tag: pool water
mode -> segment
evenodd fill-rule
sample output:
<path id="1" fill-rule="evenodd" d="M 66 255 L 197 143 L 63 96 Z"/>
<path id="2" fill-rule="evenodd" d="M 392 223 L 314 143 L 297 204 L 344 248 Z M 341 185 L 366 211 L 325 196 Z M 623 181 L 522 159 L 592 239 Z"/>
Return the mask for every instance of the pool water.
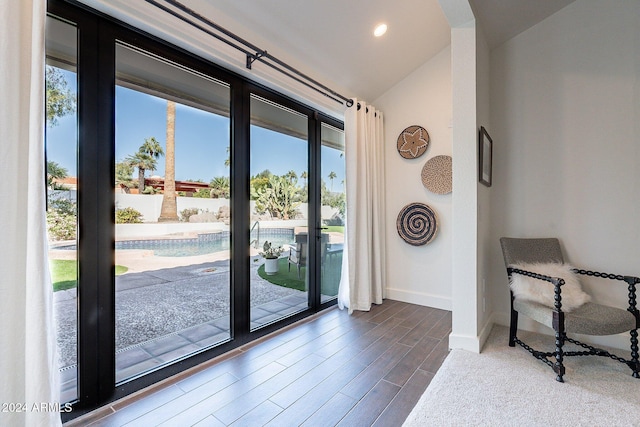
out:
<path id="1" fill-rule="evenodd" d="M 172 239 L 135 240 L 119 241 L 115 241 L 115 250 L 153 250 L 155 256 L 176 257 L 182 257 L 202 255 L 216 252 L 227 251 L 230 249 L 230 234 L 227 232 L 213 233 L 198 236 L 198 238 Z"/>
<path id="2" fill-rule="evenodd" d="M 230 241 L 230 233 L 227 231 L 213 233 L 199 234 L 197 238 L 175 239 L 137 240 L 116 242 L 116 249 L 134 249 L 153 250 L 155 256 L 180 257 L 195 256 L 230 250 L 231 246 Z M 258 237 L 257 232 L 252 233 L 252 240 L 258 239 L 258 248 L 261 248 L 265 240 L 269 241 L 275 246 L 292 243 L 294 239 L 293 229 L 289 228 L 287 229 L 262 229 Z"/>
<path id="3" fill-rule="evenodd" d="M 153 250 L 155 256 L 178 257 L 184 257 L 201 255 L 230 250 L 231 246 L 230 241 L 230 233 L 226 231 L 213 233 L 200 234 L 195 238 L 173 239 L 156 239 L 115 241 L 115 250 L 129 250 L 133 249 L 142 250 Z M 258 242 L 257 246 L 260 250 L 265 241 L 271 242 L 273 246 L 279 246 L 285 244 L 291 244 L 294 240 L 294 233 L 292 228 L 272 228 L 270 229 L 262 229 L 259 234 L 254 231 L 251 235 L 252 243 L 256 238 Z M 70 245 L 55 248 L 65 250 L 75 250 L 77 245 Z"/>

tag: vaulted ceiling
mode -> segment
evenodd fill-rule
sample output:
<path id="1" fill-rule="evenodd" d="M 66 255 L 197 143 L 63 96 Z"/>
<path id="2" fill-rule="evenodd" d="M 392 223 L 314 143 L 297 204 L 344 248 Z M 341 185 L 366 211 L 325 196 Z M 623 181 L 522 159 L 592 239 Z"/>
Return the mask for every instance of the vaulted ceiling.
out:
<path id="1" fill-rule="evenodd" d="M 249 41 L 304 73 L 346 96 L 373 101 L 450 44 L 450 27 L 439 3 L 458 0 L 358 0 L 293 1 L 289 0 L 180 0 L 182 4 Z M 539 22 L 575 0 L 471 0 L 471 5 L 482 26 L 491 47 L 496 46 Z M 81 0 L 87 4 L 144 29 L 143 21 L 154 17 L 149 11 L 157 8 L 144 1 L 133 2 L 125 0 Z M 388 31 L 383 37 L 375 38 L 373 32 L 375 25 L 383 22 L 388 25 Z M 172 31 L 171 20 L 169 16 L 162 26 L 169 35 Z M 201 34 L 210 45 L 222 44 L 211 37 Z M 238 52 L 237 56 L 243 61 L 242 53 Z"/>
<path id="2" fill-rule="evenodd" d="M 184 0 L 184 3 L 220 24 L 316 79 L 327 82 L 347 95 L 372 101 L 450 44 L 450 28 L 437 0 L 404 0 L 400 2 L 385 0 L 353 1 L 335 0 L 309 1 L 274 0 L 267 1 L 259 0 L 227 1 L 221 0 Z M 388 24 L 388 31 L 383 37 L 377 38 L 372 35 L 375 25 L 382 22 Z"/>

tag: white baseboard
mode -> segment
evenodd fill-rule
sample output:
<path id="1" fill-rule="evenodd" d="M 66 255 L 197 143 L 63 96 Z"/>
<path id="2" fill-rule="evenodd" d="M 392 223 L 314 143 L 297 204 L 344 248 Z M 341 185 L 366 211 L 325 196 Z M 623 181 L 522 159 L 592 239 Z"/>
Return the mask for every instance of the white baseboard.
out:
<path id="1" fill-rule="evenodd" d="M 460 349 L 465 350 L 476 353 L 479 353 L 480 349 L 480 341 L 478 336 L 462 335 L 451 333 L 449 336 L 449 349 Z"/>
<path id="2" fill-rule="evenodd" d="M 424 293 L 391 288 L 386 288 L 386 298 L 403 302 L 436 308 L 451 311 L 452 309 L 452 302 L 450 297 L 446 297 Z"/>
<path id="3" fill-rule="evenodd" d="M 449 336 L 449 349 L 462 349 L 476 353 L 480 353 L 486 341 L 487 340 L 495 322 L 494 316 L 492 314 L 483 326 L 478 336 L 464 335 L 456 334 L 452 332 Z"/>

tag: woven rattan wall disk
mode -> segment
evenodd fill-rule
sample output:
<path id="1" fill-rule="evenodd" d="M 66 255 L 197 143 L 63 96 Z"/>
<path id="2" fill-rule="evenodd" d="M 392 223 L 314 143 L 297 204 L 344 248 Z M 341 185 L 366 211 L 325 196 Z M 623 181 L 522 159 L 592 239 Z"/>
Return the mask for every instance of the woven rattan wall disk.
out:
<path id="1" fill-rule="evenodd" d="M 397 218 L 397 231 L 401 238 L 411 245 L 418 246 L 424 245 L 432 241 L 437 232 L 437 217 L 435 211 L 427 205 L 422 203 L 411 203 L 402 208 Z"/>
<path id="2" fill-rule="evenodd" d="M 417 158 L 424 154 L 428 147 L 430 139 L 428 132 L 422 126 L 408 126 L 399 136 L 397 142 L 397 148 L 399 153 L 403 158 L 412 159 Z"/>
<path id="3" fill-rule="evenodd" d="M 437 194 L 449 194 L 452 190 L 452 160 L 451 156 L 445 155 L 439 155 L 428 160 L 425 164 L 422 169 L 421 177 L 423 185 L 430 191 Z"/>

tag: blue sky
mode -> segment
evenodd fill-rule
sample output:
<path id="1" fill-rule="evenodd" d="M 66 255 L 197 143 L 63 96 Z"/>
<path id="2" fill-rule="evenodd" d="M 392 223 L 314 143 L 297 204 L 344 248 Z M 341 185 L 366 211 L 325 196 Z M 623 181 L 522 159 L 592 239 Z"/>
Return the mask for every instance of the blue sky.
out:
<path id="1" fill-rule="evenodd" d="M 228 156 L 226 150 L 229 143 L 229 119 L 184 105 L 176 104 L 175 142 L 176 150 L 176 180 L 201 180 L 208 183 L 214 177 L 229 175 L 229 168 L 223 165 Z M 165 148 L 166 132 L 166 100 L 118 86 L 116 90 L 116 161 L 121 161 L 138 150 L 146 138 L 153 137 Z M 251 134 L 251 176 L 268 168 L 273 174 L 282 175 L 293 169 L 298 175 L 307 169 L 307 142 L 303 140 L 252 125 Z M 48 160 L 56 162 L 68 170 L 70 176 L 76 176 L 76 115 L 59 118 L 57 126 L 47 128 L 47 150 Z M 337 150 L 323 147 L 321 152 L 322 158 L 322 177 L 329 187 L 328 173 L 334 171 L 337 176 L 333 183 L 333 191 L 341 191 L 344 177 L 344 161 Z M 147 172 L 147 176 L 154 175 L 164 176 L 164 157 L 160 157 L 156 171 Z M 75 74 L 61 70 L 71 88 L 75 89 Z"/>

